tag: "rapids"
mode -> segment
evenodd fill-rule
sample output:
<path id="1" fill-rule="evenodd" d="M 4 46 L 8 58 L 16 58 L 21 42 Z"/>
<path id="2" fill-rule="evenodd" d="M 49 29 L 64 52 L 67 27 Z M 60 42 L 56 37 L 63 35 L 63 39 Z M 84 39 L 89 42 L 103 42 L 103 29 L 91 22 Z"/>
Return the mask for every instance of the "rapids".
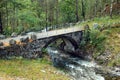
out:
<path id="1" fill-rule="evenodd" d="M 79 58 L 74 57 L 67 53 L 56 48 L 50 47 L 49 48 L 48 46 L 47 51 L 52 61 L 54 66 L 56 67 L 60 67 L 65 69 L 67 70 L 69 75 L 75 79 L 72 80 L 105 80 L 104 77 L 99 74 L 96 74 L 95 68 L 99 68 L 99 67 L 95 62 L 91 62 L 86 60 L 83 60 Z"/>

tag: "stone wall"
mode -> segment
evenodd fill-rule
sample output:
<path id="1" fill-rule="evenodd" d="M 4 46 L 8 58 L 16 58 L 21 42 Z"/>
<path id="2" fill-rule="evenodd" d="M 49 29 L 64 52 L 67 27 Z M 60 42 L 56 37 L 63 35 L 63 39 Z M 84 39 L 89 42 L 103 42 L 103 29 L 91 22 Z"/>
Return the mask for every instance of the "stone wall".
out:
<path id="1" fill-rule="evenodd" d="M 42 49 L 49 40 L 53 39 L 55 39 L 53 38 L 57 36 L 47 38 L 35 40 L 37 39 L 34 34 L 33 38 L 32 36 L 30 40 L 27 36 L 27 38 L 21 38 L 20 42 L 18 42 L 14 40 L 13 39 L 9 41 L 9 46 L 2 46 L 1 44 L 0 49 L 0 58 L 9 58 L 14 56 L 15 57 L 20 56 L 24 58 L 35 59 L 33 58 L 38 58 L 42 57 Z M 79 44 L 82 38 L 82 31 L 81 31 L 79 32 L 78 32 L 66 34 L 63 36 L 68 36 L 74 39 L 77 43 L 78 44 Z M 59 37 L 58 35 L 57 37 Z"/>

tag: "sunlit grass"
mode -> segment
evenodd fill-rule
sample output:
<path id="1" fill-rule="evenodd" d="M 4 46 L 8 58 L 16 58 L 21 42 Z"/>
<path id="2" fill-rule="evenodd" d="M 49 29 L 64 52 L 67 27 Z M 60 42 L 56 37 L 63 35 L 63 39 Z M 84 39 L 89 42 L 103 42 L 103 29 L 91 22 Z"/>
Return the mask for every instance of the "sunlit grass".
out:
<path id="1" fill-rule="evenodd" d="M 4 80 L 9 80 L 7 79 L 5 78 L 11 78 L 10 80 L 16 80 L 16 77 L 23 78 L 25 78 L 25 80 L 69 80 L 69 78 L 65 75 L 64 75 L 57 69 L 52 66 L 51 62 L 50 62 L 45 59 L 32 60 L 22 59 L 14 59 L 10 60 L 0 60 L 0 77 L 3 77 Z"/>
<path id="2" fill-rule="evenodd" d="M 85 26 L 87 24 L 91 27 L 92 27 L 94 23 L 98 23 L 100 25 L 109 25 L 117 23 L 120 23 L 120 16 L 119 15 L 117 16 L 113 16 L 112 20 L 110 17 L 111 16 L 99 17 L 95 18 L 91 20 L 86 20 L 86 21 L 79 24 L 81 26 Z"/>
<path id="3" fill-rule="evenodd" d="M 106 49 L 110 49 L 109 50 L 112 54 L 111 55 L 111 59 L 108 64 L 109 66 L 120 65 L 120 59 L 119 58 L 115 58 L 118 56 L 119 57 L 118 55 L 120 55 L 120 28 L 113 28 L 115 29 L 110 29 L 110 32 L 112 32 L 108 35 L 106 43 Z"/>

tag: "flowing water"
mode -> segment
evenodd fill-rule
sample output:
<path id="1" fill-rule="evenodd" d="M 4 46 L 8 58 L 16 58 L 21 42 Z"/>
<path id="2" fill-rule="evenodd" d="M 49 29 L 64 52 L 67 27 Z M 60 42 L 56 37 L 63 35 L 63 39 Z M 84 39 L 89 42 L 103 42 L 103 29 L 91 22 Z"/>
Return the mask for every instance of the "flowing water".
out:
<path id="1" fill-rule="evenodd" d="M 47 51 L 50 56 L 54 66 L 57 67 L 61 67 L 67 70 L 70 76 L 74 78 L 74 80 L 105 80 L 104 77 L 103 78 L 100 74 L 96 74 L 95 69 L 97 67 L 98 67 L 96 63 L 87 61 L 86 60 L 82 60 L 79 58 L 73 57 L 69 54 L 62 51 L 56 48 L 50 47 L 49 48 L 48 46 Z"/>

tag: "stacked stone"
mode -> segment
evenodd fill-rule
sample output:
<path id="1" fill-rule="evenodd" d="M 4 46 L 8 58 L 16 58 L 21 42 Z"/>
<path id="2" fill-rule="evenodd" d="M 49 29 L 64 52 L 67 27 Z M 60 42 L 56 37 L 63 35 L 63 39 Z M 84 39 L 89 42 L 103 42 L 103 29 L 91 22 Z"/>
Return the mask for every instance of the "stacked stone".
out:
<path id="1" fill-rule="evenodd" d="M 10 40 L 9 43 L 10 46 L 5 47 L 3 43 L 4 42 L 0 42 L 0 46 L 4 46 L 4 49 L 0 48 L 0 58 L 4 58 L 2 57 L 6 58 L 10 57 L 9 58 L 14 56 L 15 57 L 19 57 L 20 56 L 24 58 L 26 58 L 33 59 L 42 57 L 42 53 L 40 43 L 41 42 L 37 40 L 37 36 L 35 34 L 31 34 L 29 39 L 29 37 L 22 38 L 20 39 L 20 43 L 23 43 L 23 45 L 17 44 L 17 41 L 13 39 Z M 32 40 L 32 42 L 29 41 Z"/>

